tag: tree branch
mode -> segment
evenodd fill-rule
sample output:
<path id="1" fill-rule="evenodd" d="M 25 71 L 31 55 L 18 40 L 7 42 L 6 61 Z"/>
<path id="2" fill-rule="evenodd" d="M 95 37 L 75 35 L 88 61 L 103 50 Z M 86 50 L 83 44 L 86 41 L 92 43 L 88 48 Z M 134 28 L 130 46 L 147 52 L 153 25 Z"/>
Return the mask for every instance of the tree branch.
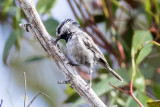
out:
<path id="1" fill-rule="evenodd" d="M 33 35 L 38 41 L 44 49 L 53 59 L 57 65 L 64 75 L 67 80 L 71 82 L 70 83 L 73 88 L 79 95 L 85 99 L 88 104 L 92 107 L 106 107 L 105 105 L 90 87 L 90 89 L 87 88 L 87 83 L 79 76 L 77 72 L 73 67 L 68 64 L 69 61 L 68 60 L 63 53 L 55 43 L 54 45 L 54 41 L 53 38 L 49 35 L 44 26 L 33 4 L 31 0 L 18 0 L 20 6 L 26 15 L 28 19 L 29 23 L 30 24 L 20 24 L 20 28 L 21 27 Z"/>

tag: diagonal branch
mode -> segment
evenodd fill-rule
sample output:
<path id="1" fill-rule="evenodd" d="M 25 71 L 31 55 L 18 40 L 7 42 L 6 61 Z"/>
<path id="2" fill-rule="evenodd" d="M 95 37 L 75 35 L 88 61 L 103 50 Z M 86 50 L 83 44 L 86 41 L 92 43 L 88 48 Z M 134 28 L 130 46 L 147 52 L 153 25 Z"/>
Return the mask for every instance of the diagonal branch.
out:
<path id="1" fill-rule="evenodd" d="M 105 105 L 90 87 L 90 89 L 87 88 L 87 83 L 79 76 L 77 72 L 73 67 L 68 64 L 69 61 L 68 60 L 63 53 L 55 43 L 54 45 L 54 41 L 53 38 L 49 35 L 44 26 L 31 0 L 18 0 L 19 4 L 23 11 L 26 15 L 29 22 L 29 24 L 20 24 L 20 27 L 32 34 L 38 41 L 44 49 L 53 59 L 57 65 L 64 75 L 67 80 L 71 82 L 70 83 L 73 88 L 79 95 L 85 99 L 88 104 L 92 107 L 106 107 Z"/>

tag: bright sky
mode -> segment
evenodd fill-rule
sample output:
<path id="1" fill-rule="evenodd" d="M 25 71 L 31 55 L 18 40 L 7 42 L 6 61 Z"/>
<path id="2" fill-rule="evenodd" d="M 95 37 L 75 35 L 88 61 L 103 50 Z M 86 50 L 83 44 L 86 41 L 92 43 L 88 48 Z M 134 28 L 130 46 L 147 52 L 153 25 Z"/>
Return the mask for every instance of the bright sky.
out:
<path id="1" fill-rule="evenodd" d="M 71 8 L 70 8 L 68 3 L 67 0 L 57 0 L 57 3 L 52 11 L 52 16 L 60 22 L 64 21 L 65 19 L 70 18 L 74 20 L 76 20 L 74 16 L 73 15 Z"/>

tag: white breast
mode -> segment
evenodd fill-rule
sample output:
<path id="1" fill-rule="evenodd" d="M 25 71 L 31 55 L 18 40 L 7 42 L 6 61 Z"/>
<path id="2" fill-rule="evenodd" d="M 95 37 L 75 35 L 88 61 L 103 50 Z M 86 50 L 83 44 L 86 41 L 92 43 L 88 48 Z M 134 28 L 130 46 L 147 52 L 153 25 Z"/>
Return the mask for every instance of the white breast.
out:
<path id="1" fill-rule="evenodd" d="M 68 54 L 70 54 L 72 57 L 74 52 L 75 53 L 76 50 L 77 52 L 76 48 L 78 44 L 77 41 L 78 43 L 78 38 L 76 36 L 72 36 L 71 39 L 69 39 L 66 45 L 67 46 Z"/>
<path id="2" fill-rule="evenodd" d="M 92 63 L 92 61 L 94 57 L 94 56 L 93 52 L 86 47 L 80 37 L 76 36 L 72 36 L 72 38 L 67 42 L 66 47 L 67 45 L 68 54 L 74 59 L 77 64 L 78 64 L 86 65 L 86 62 L 91 63 Z"/>

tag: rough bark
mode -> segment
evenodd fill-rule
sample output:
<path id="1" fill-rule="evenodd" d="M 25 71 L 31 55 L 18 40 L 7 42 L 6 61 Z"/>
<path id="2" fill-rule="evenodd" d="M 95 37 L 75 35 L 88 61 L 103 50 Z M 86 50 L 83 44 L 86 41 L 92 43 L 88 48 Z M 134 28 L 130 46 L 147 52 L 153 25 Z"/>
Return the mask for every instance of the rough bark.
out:
<path id="1" fill-rule="evenodd" d="M 53 59 L 57 65 L 71 85 L 71 86 L 80 96 L 84 98 L 87 103 L 92 107 L 107 107 L 95 93 L 92 89 L 93 88 L 88 89 L 87 83 L 80 77 L 76 70 L 72 66 L 67 63 L 69 62 L 68 60 L 60 49 L 57 44 L 54 44 L 54 40 L 53 39 L 46 30 L 36 10 L 34 4 L 33 6 L 32 0 L 18 0 L 19 4 L 23 11 L 25 13 L 29 23 L 27 24 L 20 24 L 20 27 L 32 34 L 38 41 L 44 49 Z"/>

